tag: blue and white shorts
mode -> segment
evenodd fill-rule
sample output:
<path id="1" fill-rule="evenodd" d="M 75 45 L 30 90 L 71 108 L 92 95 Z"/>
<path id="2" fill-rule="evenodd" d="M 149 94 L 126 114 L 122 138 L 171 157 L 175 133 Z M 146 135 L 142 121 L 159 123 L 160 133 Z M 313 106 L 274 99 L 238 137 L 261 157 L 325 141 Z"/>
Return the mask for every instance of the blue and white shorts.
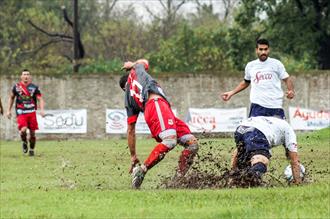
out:
<path id="1" fill-rule="evenodd" d="M 250 161 L 253 156 L 259 154 L 263 155 L 270 159 L 271 155 L 270 150 L 270 146 L 268 141 L 264 134 L 259 130 L 253 127 L 247 126 L 239 126 L 236 130 L 234 134 L 234 136 L 238 152 L 238 168 L 240 169 L 245 168 L 250 166 Z"/>
<path id="2" fill-rule="evenodd" d="M 267 108 L 254 103 L 251 103 L 249 117 L 264 116 L 274 116 L 278 117 L 282 119 L 285 119 L 285 114 L 283 109 L 281 108 Z"/>

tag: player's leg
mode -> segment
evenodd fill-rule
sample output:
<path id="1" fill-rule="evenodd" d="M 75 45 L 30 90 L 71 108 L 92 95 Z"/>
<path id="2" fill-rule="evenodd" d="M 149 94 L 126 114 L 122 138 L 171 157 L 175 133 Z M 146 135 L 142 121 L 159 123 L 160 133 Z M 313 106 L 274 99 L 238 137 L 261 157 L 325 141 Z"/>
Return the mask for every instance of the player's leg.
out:
<path id="1" fill-rule="evenodd" d="M 251 162 L 251 166 L 249 170 L 249 171 L 255 175 L 260 177 L 264 174 L 265 174 L 267 170 L 267 166 L 269 162 L 269 160 L 268 156 L 269 152 L 265 150 L 266 151 L 260 151 L 253 155 L 250 162 Z M 267 156 L 265 156 L 266 154 Z"/>
<path id="2" fill-rule="evenodd" d="M 176 146 L 177 142 L 177 137 L 175 117 L 167 101 L 162 98 L 156 98 L 150 100 L 146 103 L 144 115 L 149 128 L 153 137 L 159 142 L 152 151 L 144 163 L 146 169 L 150 169 L 163 159 L 166 153 L 171 150 Z"/>
<path id="3" fill-rule="evenodd" d="M 28 125 L 26 117 L 24 114 L 17 116 L 17 123 L 19 132 L 22 142 L 22 147 L 23 153 L 27 153 L 28 151 L 27 133 L 27 127 Z"/>
<path id="4" fill-rule="evenodd" d="M 133 169 L 132 177 L 133 175 L 132 186 L 134 188 L 139 188 L 141 185 L 145 175 L 149 169 L 150 169 L 160 162 L 170 150 L 171 150 L 176 146 L 177 142 L 177 136 L 174 115 L 168 103 L 164 100 L 160 98 L 161 99 L 153 99 L 148 101 L 145 107 L 144 117 L 153 137 L 159 142 L 154 148 L 142 165 Z"/>
<path id="5" fill-rule="evenodd" d="M 245 144 L 248 145 L 247 150 L 250 166 L 249 171 L 259 177 L 261 177 L 267 170 L 267 164 L 269 163 L 269 159 L 271 155 L 269 151 L 270 150 L 270 146 L 268 141 L 264 134 L 259 130 L 257 129 L 252 130 L 254 131 L 249 132 L 244 135 Z"/>
<path id="6" fill-rule="evenodd" d="M 161 141 L 159 144 L 157 144 L 148 157 L 144 162 L 144 163 L 146 170 L 149 170 L 163 159 L 167 153 L 175 147 L 177 143 L 177 134 L 175 129 L 167 129 L 169 130 L 165 130 L 158 134 Z"/>
<path id="7" fill-rule="evenodd" d="M 184 147 L 184 149 L 181 153 L 178 164 L 177 172 L 177 176 L 184 176 L 187 172 L 192 164 L 193 164 L 193 160 L 197 153 L 199 148 L 198 142 L 197 138 L 193 135 L 192 135 L 190 130 L 188 126 L 182 121 L 180 119 L 176 118 L 177 131 L 178 135 L 178 143 Z"/>
<path id="8" fill-rule="evenodd" d="M 163 130 L 159 135 L 159 138 L 161 142 L 156 145 L 155 147 L 141 166 L 137 166 L 133 168 L 132 177 L 133 177 L 132 182 L 132 187 L 135 189 L 139 189 L 141 185 L 148 170 L 149 170 L 163 159 L 167 153 L 175 147 L 177 143 L 177 139 L 176 132 L 174 129 Z"/>
<path id="9" fill-rule="evenodd" d="M 30 140 L 29 138 L 30 144 L 29 155 L 32 156 L 34 156 L 34 151 L 36 143 L 36 141 L 35 130 L 31 130 L 30 128 Z"/>
<path id="10" fill-rule="evenodd" d="M 28 127 L 30 131 L 30 139 L 29 137 L 30 145 L 29 154 L 30 156 L 34 156 L 35 152 L 36 140 L 35 130 L 38 130 L 38 126 L 37 119 L 35 111 L 34 113 L 30 113 L 28 117 Z"/>
<path id="11" fill-rule="evenodd" d="M 262 182 L 262 176 L 267 170 L 267 166 L 268 160 L 271 156 L 269 150 L 269 145 L 268 141 L 263 133 L 257 129 L 253 127 L 243 126 L 239 126 L 235 132 L 235 140 L 237 149 L 237 153 L 236 157 L 237 161 L 237 168 L 233 173 L 232 180 L 232 185 L 245 186 L 259 186 Z"/>

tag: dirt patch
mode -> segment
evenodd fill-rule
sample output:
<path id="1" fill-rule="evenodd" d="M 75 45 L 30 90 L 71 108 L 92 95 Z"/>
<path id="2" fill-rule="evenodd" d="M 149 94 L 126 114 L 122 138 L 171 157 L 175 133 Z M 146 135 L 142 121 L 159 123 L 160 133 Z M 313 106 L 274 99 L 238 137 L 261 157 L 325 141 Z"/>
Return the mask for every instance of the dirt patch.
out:
<path id="1" fill-rule="evenodd" d="M 262 179 L 252 175 L 247 170 L 239 171 L 233 171 L 229 169 L 230 167 L 228 156 L 232 152 L 233 148 L 228 151 L 223 151 L 220 146 L 212 147 L 212 141 L 201 143 L 199 153 L 195 158 L 192 167 L 184 177 L 163 177 L 163 178 L 158 188 L 185 189 L 208 189 L 231 188 L 264 187 L 283 187 L 288 186 L 288 182 L 281 176 L 276 176 L 276 170 L 274 167 L 269 169 Z M 308 174 L 307 176 L 306 174 L 304 182 L 307 183 Z M 227 153 L 227 156 L 223 155 Z"/>

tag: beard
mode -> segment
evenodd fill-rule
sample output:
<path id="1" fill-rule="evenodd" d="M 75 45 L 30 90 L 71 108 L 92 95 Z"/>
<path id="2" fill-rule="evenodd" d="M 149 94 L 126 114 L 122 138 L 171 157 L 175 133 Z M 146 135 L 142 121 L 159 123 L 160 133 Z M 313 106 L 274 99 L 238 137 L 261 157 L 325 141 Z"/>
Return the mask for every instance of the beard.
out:
<path id="1" fill-rule="evenodd" d="M 260 61 L 265 61 L 268 57 L 268 55 L 262 54 L 264 55 L 259 55 L 259 57 L 258 57 Z"/>

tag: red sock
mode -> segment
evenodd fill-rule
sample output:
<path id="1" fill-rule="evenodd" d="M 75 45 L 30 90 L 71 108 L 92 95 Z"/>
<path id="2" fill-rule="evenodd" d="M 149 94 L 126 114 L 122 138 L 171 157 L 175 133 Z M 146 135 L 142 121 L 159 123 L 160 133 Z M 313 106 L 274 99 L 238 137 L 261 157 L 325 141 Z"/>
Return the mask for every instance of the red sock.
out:
<path id="1" fill-rule="evenodd" d="M 167 152 L 172 150 L 164 145 L 165 144 L 159 143 L 153 150 L 148 157 L 144 162 L 144 163 L 148 170 L 151 169 L 151 168 L 162 160 Z"/>
<path id="2" fill-rule="evenodd" d="M 192 163 L 194 155 L 190 150 L 186 149 L 185 148 L 182 152 L 180 157 L 179 158 L 178 168 L 177 172 L 181 175 L 185 175 Z"/>

